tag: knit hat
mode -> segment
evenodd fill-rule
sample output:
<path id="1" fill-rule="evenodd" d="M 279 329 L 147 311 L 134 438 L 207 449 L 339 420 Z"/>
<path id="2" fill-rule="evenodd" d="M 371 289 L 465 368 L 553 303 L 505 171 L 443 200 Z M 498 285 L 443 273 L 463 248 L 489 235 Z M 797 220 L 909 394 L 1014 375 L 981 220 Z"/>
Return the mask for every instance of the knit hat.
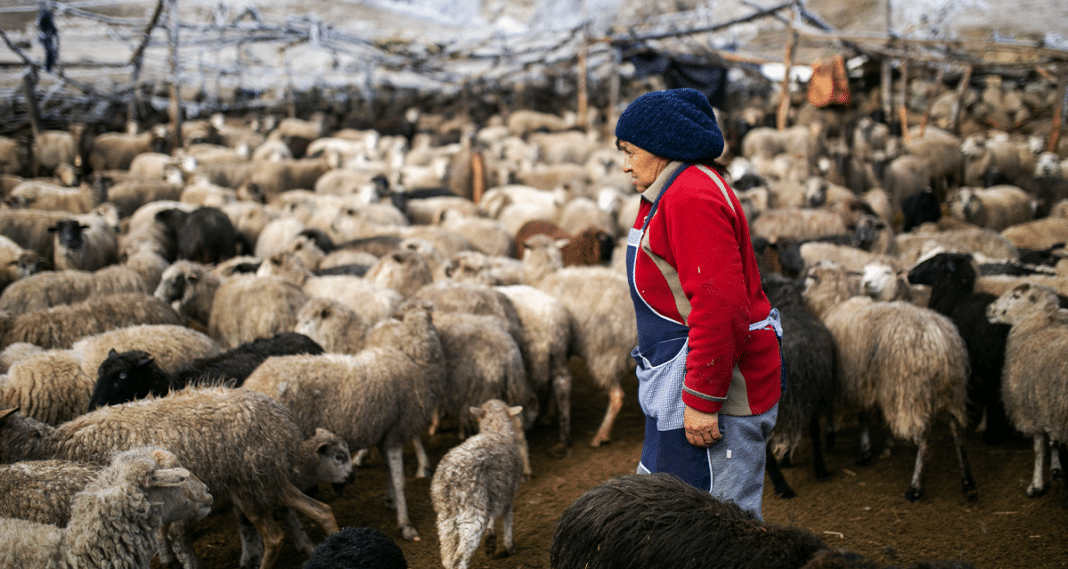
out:
<path id="1" fill-rule="evenodd" d="M 714 112 L 706 96 L 696 89 L 681 88 L 646 93 L 634 100 L 619 117 L 615 130 L 616 137 L 660 157 L 683 162 L 706 164 L 723 154 L 724 140 L 715 118 Z"/>

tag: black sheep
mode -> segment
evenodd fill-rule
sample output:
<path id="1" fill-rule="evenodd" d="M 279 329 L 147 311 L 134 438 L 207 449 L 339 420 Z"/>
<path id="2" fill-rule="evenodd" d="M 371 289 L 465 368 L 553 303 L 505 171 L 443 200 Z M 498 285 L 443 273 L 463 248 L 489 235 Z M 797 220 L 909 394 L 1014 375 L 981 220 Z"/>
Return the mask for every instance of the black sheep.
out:
<path id="1" fill-rule="evenodd" d="M 99 367 L 98 376 L 89 404 L 89 411 L 101 406 L 112 405 L 147 397 L 151 395 L 161 396 L 191 384 L 204 385 L 229 385 L 237 387 L 265 360 L 270 356 L 304 354 L 316 355 L 324 353 L 323 348 L 307 336 L 293 332 L 284 332 L 268 338 L 261 338 L 238 346 L 219 355 L 198 359 L 169 374 L 162 370 L 148 352 L 133 350 L 121 353 L 111 350 Z"/>
<path id="2" fill-rule="evenodd" d="M 938 222 L 941 218 L 941 205 L 938 197 L 932 189 L 928 187 L 907 196 L 902 205 L 903 221 L 902 232 L 908 232 L 926 222 Z"/>
<path id="3" fill-rule="evenodd" d="M 391 538 L 382 531 L 372 528 L 363 528 L 345 527 L 340 531 L 330 535 L 318 546 L 302 567 L 302 569 L 407 569 L 408 565 L 402 551 Z"/>
<path id="4" fill-rule="evenodd" d="M 820 420 L 822 414 L 825 418 L 830 443 L 833 429 L 833 402 L 835 390 L 836 358 L 834 339 L 824 323 L 806 306 L 802 297 L 803 281 L 773 273 L 762 276 L 762 286 L 769 300 L 779 311 L 783 330 L 782 353 L 784 367 L 782 396 L 780 400 L 777 421 L 767 446 L 767 469 L 777 494 L 787 499 L 795 495 L 780 471 L 774 454 L 783 454 L 782 465 L 788 465 L 791 454 L 807 430 L 812 446 L 816 479 L 822 480 L 829 477 L 822 450 Z M 785 454 L 772 452 L 773 447 L 784 447 Z"/>
<path id="5" fill-rule="evenodd" d="M 977 271 L 970 253 L 938 253 L 919 263 L 908 272 L 909 283 L 932 286 L 928 307 L 951 318 L 967 345 L 971 375 L 968 385 L 968 395 L 974 416 L 986 411 L 987 419 L 984 441 L 991 445 L 1002 442 L 1015 432 L 1007 419 L 1000 393 L 1001 376 L 1004 365 L 1007 338 L 1010 326 L 1006 324 L 995 324 L 988 321 L 986 315 L 987 306 L 997 298 L 992 294 L 974 292 Z"/>
<path id="6" fill-rule="evenodd" d="M 186 212 L 176 208 L 160 211 L 155 218 L 164 223 L 177 244 L 179 259 L 185 259 L 206 264 L 216 264 L 251 250 L 239 232 L 234 227 L 228 216 L 218 208 L 203 206 L 191 212 Z"/>

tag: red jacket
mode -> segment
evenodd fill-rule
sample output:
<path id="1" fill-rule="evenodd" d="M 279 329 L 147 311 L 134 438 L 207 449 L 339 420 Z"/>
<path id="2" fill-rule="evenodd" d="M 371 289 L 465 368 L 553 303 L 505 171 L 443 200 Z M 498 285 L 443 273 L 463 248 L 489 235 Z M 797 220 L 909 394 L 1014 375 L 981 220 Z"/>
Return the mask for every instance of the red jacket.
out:
<path id="1" fill-rule="evenodd" d="M 710 170 L 714 179 L 697 167 L 691 166 L 679 175 L 665 193 L 647 229 L 648 243 L 651 250 L 677 271 L 682 295 L 675 297 L 665 275 L 641 248 L 637 251 L 634 279 L 639 293 L 658 313 L 689 327 L 689 345 L 683 402 L 694 409 L 709 413 L 722 411 L 730 415 L 756 415 L 770 410 L 780 398 L 780 352 L 775 332 L 771 328 L 749 331 L 749 325 L 767 318 L 772 307 L 763 292 L 746 219 L 737 197 L 714 171 Z M 639 230 L 661 186 L 655 183 L 644 194 L 635 226 Z M 664 171 L 672 171 L 680 165 L 672 161 Z"/>

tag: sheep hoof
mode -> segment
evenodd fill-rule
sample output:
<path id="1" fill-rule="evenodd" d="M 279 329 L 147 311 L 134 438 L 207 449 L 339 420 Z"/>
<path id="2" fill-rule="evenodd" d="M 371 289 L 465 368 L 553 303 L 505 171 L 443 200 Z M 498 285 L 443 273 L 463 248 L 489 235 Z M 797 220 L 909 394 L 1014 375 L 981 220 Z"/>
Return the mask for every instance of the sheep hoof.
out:
<path id="1" fill-rule="evenodd" d="M 1043 486 L 1038 486 L 1032 485 L 1028 487 L 1026 494 L 1030 498 L 1037 498 L 1042 496 L 1046 493 L 1047 489 Z"/>
<path id="2" fill-rule="evenodd" d="M 547 452 L 548 455 L 553 458 L 560 459 L 570 456 L 571 452 L 570 446 L 563 443 L 558 443 L 549 449 Z"/>
<path id="3" fill-rule="evenodd" d="M 1051 478 L 1053 482 L 1061 482 L 1065 480 L 1064 472 L 1060 469 L 1051 469 Z"/>
<path id="4" fill-rule="evenodd" d="M 920 500 L 923 492 L 921 488 L 914 487 L 910 487 L 905 494 L 905 498 L 910 502 L 916 502 Z"/>
<path id="5" fill-rule="evenodd" d="M 815 476 L 818 481 L 825 481 L 831 477 L 831 473 L 825 469 L 821 469 L 816 471 Z"/>
<path id="6" fill-rule="evenodd" d="M 487 533 L 484 542 L 484 550 L 487 555 L 492 558 L 496 550 L 497 539 L 496 538 L 496 533 Z"/>
<path id="7" fill-rule="evenodd" d="M 860 455 L 856 460 L 855 463 L 858 466 L 868 466 L 871 462 L 873 455 L 869 452 Z"/>
<path id="8" fill-rule="evenodd" d="M 796 493 L 791 487 L 787 487 L 781 492 L 777 492 L 778 496 L 784 499 L 791 499 L 796 497 Z"/>
<path id="9" fill-rule="evenodd" d="M 402 531 L 402 536 L 405 540 L 412 541 L 420 541 L 419 535 L 417 531 L 414 527 L 410 526 L 401 527 Z"/>
<path id="10" fill-rule="evenodd" d="M 602 437 L 598 436 L 593 438 L 590 443 L 590 447 L 596 448 L 606 443 L 610 442 L 610 439 L 606 436 Z"/>

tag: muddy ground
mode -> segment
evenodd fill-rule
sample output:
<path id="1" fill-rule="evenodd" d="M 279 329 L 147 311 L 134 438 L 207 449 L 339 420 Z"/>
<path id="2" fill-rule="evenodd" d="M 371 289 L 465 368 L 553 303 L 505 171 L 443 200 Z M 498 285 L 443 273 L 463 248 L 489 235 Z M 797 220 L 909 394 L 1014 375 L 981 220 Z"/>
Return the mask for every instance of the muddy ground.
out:
<path id="1" fill-rule="evenodd" d="M 975 433 L 967 439 L 967 450 L 980 495 L 975 503 L 966 502 L 959 483 L 957 464 L 947 426 L 941 425 L 933 432 L 925 496 L 916 504 L 904 500 L 916 448 L 900 442 L 888 458 L 880 458 L 865 468 L 853 464 L 858 433 L 849 427 L 839 432 L 836 446 L 826 455 L 832 478 L 817 482 L 811 466 L 811 447 L 803 447 L 798 464 L 785 472 L 798 497 L 786 501 L 776 496 L 766 484 L 763 513 L 767 522 L 807 528 L 834 547 L 850 549 L 873 559 L 881 566 L 904 565 L 924 559 L 967 560 L 980 569 L 1068 568 L 1068 491 L 1060 484 L 1042 498 L 1030 499 L 1024 494 L 1032 474 L 1032 449 L 1026 441 L 987 447 Z M 592 385 L 579 360 L 571 365 L 576 374 L 573 413 L 575 443 L 563 459 L 549 456 L 557 435 L 552 427 L 536 427 L 529 438 L 534 477 L 522 485 L 515 506 L 515 556 L 489 558 L 481 548 L 473 560 L 472 568 L 529 569 L 548 567 L 548 552 L 555 523 L 562 511 L 587 489 L 613 477 L 633 472 L 640 452 L 643 420 L 636 399 L 636 379 L 624 383 L 628 396 L 609 445 L 594 449 L 587 445 L 601 419 L 608 397 Z M 412 569 L 440 567 L 439 548 L 429 496 L 429 480 L 414 478 L 414 457 L 410 449 L 406 453 L 408 506 L 421 541 L 404 541 L 396 527 L 394 514 L 384 505 L 386 468 L 376 451 L 359 471 L 359 480 L 330 503 L 341 526 L 371 526 L 385 531 L 399 543 Z M 199 523 L 195 545 L 206 569 L 235 568 L 241 551 L 231 513 L 218 511 Z M 429 455 L 434 463 L 457 442 L 455 431 L 424 438 Z M 294 550 L 288 539 L 277 569 L 298 569 L 305 558 Z M 305 524 L 316 541 L 324 535 L 307 520 Z"/>

